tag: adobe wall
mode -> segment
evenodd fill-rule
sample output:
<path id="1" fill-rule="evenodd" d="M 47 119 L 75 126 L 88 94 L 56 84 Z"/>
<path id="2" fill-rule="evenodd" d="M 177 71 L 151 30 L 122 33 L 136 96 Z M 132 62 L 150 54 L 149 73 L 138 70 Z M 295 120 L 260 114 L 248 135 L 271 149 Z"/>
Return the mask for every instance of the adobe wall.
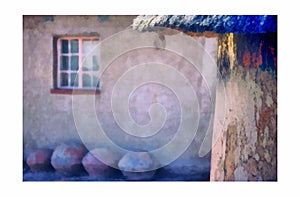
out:
<path id="1" fill-rule="evenodd" d="M 194 164 L 209 169 L 210 161 L 210 148 L 212 128 L 210 125 L 213 117 L 215 88 L 216 84 L 217 38 L 197 37 L 189 39 L 192 44 L 198 43 L 197 47 L 187 47 L 182 43 L 174 40 L 174 35 L 165 35 L 161 37 L 155 32 L 134 32 L 133 34 L 149 46 L 141 49 L 133 47 L 132 40 L 124 38 L 119 42 L 116 37 L 101 46 L 101 65 L 109 65 L 104 70 L 100 80 L 101 86 L 101 92 L 97 95 L 73 95 L 51 94 L 50 91 L 53 87 L 53 36 L 60 35 L 79 35 L 83 33 L 98 33 L 102 41 L 111 36 L 125 29 L 132 24 L 132 19 L 136 16 L 112 16 L 100 19 L 96 16 L 54 16 L 54 20 L 46 21 L 42 16 L 24 16 L 24 32 L 23 36 L 24 56 L 23 74 L 24 144 L 24 152 L 26 156 L 33 149 L 44 147 L 53 148 L 62 142 L 75 141 L 81 142 L 83 136 L 78 131 L 79 126 L 81 131 L 85 129 L 88 136 L 84 136 L 84 140 L 92 146 L 100 146 L 104 143 L 96 134 L 88 135 L 89 131 L 93 131 L 100 124 L 109 138 L 116 144 L 125 149 L 150 151 L 169 143 L 174 137 L 182 121 L 180 100 L 173 90 L 160 83 L 142 84 L 133 91 L 129 98 L 124 98 L 129 104 L 129 111 L 133 121 L 127 123 L 145 125 L 151 121 L 148 111 L 152 104 L 159 103 L 163 106 L 166 114 L 166 119 L 160 131 L 155 135 L 144 137 L 140 137 L 127 134 L 118 126 L 111 108 L 111 94 L 120 77 L 134 66 L 148 63 L 150 67 L 156 62 L 171 66 L 174 71 L 167 76 L 176 81 L 178 73 L 184 75 L 188 84 L 194 91 L 198 101 L 201 116 L 196 134 L 192 139 L 191 145 L 181 157 L 178 164 Z M 136 83 L 145 78 L 154 76 L 158 74 L 150 71 L 133 75 L 131 79 L 132 83 Z M 90 112 L 83 105 L 94 98 L 97 123 L 93 122 Z M 74 98 L 77 102 L 76 106 L 82 116 L 80 120 L 74 119 Z M 179 140 L 177 145 L 163 154 L 169 155 L 181 148 Z M 206 135 L 206 148 L 202 153 L 198 153 Z M 195 63 L 201 65 L 206 65 L 204 69 L 199 71 L 194 65 Z M 125 86 L 116 93 L 122 94 L 129 90 Z M 170 47 L 177 48 L 177 53 L 163 49 Z M 118 55 L 127 45 L 132 49 Z M 187 84 L 179 84 L 176 88 L 184 90 Z M 187 120 L 194 118 L 192 113 L 183 118 Z M 117 102 L 116 110 L 123 109 L 120 100 L 119 107 Z M 183 98 L 188 101 L 192 99 L 187 96 Z M 153 117 L 160 117 L 154 111 Z M 116 111 L 113 113 L 122 114 L 122 111 Z M 195 60 L 195 62 L 189 61 L 189 57 Z M 190 140 L 183 137 L 182 141 Z M 119 56 L 114 59 L 115 53 Z M 205 157 L 201 159 L 198 154 Z M 121 119 L 125 118 L 121 114 Z"/>
<path id="2" fill-rule="evenodd" d="M 53 37 L 59 35 L 81 35 L 85 33 L 98 33 L 102 40 L 128 27 L 132 22 L 133 16 L 122 16 L 124 17 L 111 16 L 108 18 L 100 19 L 96 16 L 55 16 L 52 20 L 48 20 L 43 16 L 24 16 L 23 24 L 23 108 L 24 112 L 23 117 L 24 147 L 25 155 L 32 149 L 45 146 L 54 147 L 62 141 L 71 141 L 79 139 L 74 122 L 71 108 L 72 104 L 71 95 L 50 94 L 50 91 L 53 87 Z"/>

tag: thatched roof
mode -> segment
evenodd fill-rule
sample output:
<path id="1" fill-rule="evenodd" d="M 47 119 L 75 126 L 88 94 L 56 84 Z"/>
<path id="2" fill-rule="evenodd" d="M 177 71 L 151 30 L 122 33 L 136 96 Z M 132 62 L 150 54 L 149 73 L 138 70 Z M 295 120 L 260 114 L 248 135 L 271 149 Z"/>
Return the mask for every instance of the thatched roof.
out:
<path id="1" fill-rule="evenodd" d="M 217 33 L 258 33 L 277 32 L 277 16 L 271 15 L 142 15 L 134 19 L 133 25 L 133 29 L 141 31 L 151 31 L 159 27 L 166 27 L 180 30 L 186 32 L 202 32 L 209 31 Z"/>

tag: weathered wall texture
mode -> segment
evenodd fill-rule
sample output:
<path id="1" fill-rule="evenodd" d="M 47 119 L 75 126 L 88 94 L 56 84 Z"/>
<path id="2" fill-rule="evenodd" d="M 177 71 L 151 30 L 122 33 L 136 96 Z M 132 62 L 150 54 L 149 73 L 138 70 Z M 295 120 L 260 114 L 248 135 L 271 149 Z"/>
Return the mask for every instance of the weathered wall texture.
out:
<path id="1" fill-rule="evenodd" d="M 216 96 L 216 105 L 214 125 L 213 142 L 212 141 L 211 181 L 234 181 L 277 180 L 277 58 L 277 34 L 226 34 L 220 36 L 219 40 L 218 59 L 218 68 L 219 72 Z"/>
<path id="2" fill-rule="evenodd" d="M 142 85 L 134 91 L 129 100 L 129 110 L 134 120 L 139 124 L 147 124 L 150 120 L 148 110 L 151 104 L 158 102 L 164 106 L 168 115 L 161 132 L 154 136 L 145 138 L 138 138 L 124 133 L 117 125 L 111 110 L 111 92 L 116 82 L 124 72 L 134 66 L 148 62 L 158 62 L 169 65 L 187 77 L 199 100 L 201 114 L 200 125 L 197 135 L 188 150 L 182 157 L 182 161 L 179 165 L 185 163 L 191 165 L 195 160 L 197 165 L 201 167 L 203 161 L 206 168 L 209 168 L 210 154 L 204 160 L 200 160 L 198 153 L 201 143 L 208 129 L 209 121 L 213 112 L 213 100 L 216 77 L 216 64 L 211 64 L 217 60 L 217 38 L 198 37 L 193 39 L 202 46 L 200 53 L 194 54 L 194 48 L 180 48 L 180 43 L 174 43 L 171 35 L 165 35 L 165 45 L 178 45 L 181 51 L 179 55 L 173 54 L 169 51 L 160 49 L 148 48 L 132 50 L 120 56 L 104 71 L 101 80 L 101 93 L 95 97 L 95 105 L 99 121 L 104 128 L 108 137 L 118 145 L 124 148 L 134 150 L 153 150 L 169 142 L 174 136 L 180 122 L 181 117 L 179 104 L 175 94 L 168 88 L 160 84 L 148 84 Z M 80 140 L 74 121 L 72 111 L 72 95 L 50 94 L 50 90 L 53 86 L 53 35 L 79 35 L 84 32 L 91 33 L 99 33 L 101 41 L 131 25 L 134 16 L 111 16 L 107 19 L 101 20 L 95 16 L 55 16 L 54 21 L 44 22 L 42 17 L 24 16 L 24 23 L 24 130 L 24 150 L 25 154 L 38 147 L 46 147 L 53 148 L 61 142 Z M 105 50 L 101 50 L 101 64 L 113 53 L 108 49 L 117 50 L 130 43 L 117 41 L 118 46 L 106 46 Z M 208 68 L 200 72 L 183 57 L 195 54 L 201 64 L 209 64 Z M 157 45 L 159 40 L 148 38 L 157 38 L 156 32 L 136 32 L 137 35 L 149 41 L 150 46 Z M 83 103 L 95 95 L 76 95 L 75 97 Z M 82 107 L 82 114 L 86 114 L 86 128 L 93 129 L 88 119 L 89 115 Z M 202 72 L 206 72 L 211 78 L 203 80 Z M 88 140 L 99 140 L 96 136 L 87 136 Z M 141 78 L 143 76 L 134 76 L 132 82 Z M 206 84 L 207 80 L 211 83 Z M 152 73 L 143 73 L 147 75 Z"/>
<path id="3" fill-rule="evenodd" d="M 72 102 L 72 95 L 68 95 L 50 94 L 50 89 L 53 88 L 53 37 L 65 35 L 79 35 L 91 33 L 99 33 L 101 41 L 114 34 L 127 28 L 132 22 L 134 16 L 111 16 L 103 20 L 99 20 L 98 16 L 54 16 L 53 21 L 47 21 L 44 16 L 24 16 L 23 25 L 23 91 L 23 109 L 24 147 L 25 155 L 31 150 L 40 147 L 54 147 L 63 141 L 78 141 L 79 137 L 76 131 L 71 108 Z"/>

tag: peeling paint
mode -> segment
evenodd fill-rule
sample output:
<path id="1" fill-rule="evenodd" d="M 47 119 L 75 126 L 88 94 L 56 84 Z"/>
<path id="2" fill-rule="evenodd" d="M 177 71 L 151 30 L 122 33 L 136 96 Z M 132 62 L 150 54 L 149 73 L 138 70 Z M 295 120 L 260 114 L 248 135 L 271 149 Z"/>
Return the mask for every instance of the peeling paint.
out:
<path id="1" fill-rule="evenodd" d="M 234 40 L 236 46 L 234 59 L 235 65 L 231 67 L 230 52 L 227 43 L 229 42 L 228 35 L 224 35 L 219 39 L 218 60 L 218 66 L 220 74 L 219 81 L 224 80 L 225 84 L 225 101 L 217 98 L 223 94 L 217 90 L 216 97 L 216 107 L 222 104 L 226 106 L 226 114 L 224 118 L 223 127 L 214 126 L 214 129 L 221 129 L 222 135 L 214 136 L 213 143 L 219 143 L 224 141 L 224 147 L 225 151 L 213 148 L 212 153 L 212 159 L 216 153 L 219 159 L 217 163 L 212 162 L 211 175 L 211 180 L 247 180 L 251 181 L 264 180 L 277 180 L 277 78 L 275 70 L 263 70 L 263 64 L 270 63 L 270 59 L 266 59 L 267 55 L 263 53 L 268 43 L 270 44 L 269 37 L 265 35 L 259 36 L 235 35 Z M 224 178 L 220 173 L 223 168 Z M 253 44 L 250 38 L 254 38 Z M 234 178 L 231 175 L 233 170 Z M 218 116 L 218 110 L 215 115 Z M 272 47 L 275 44 L 271 43 Z M 275 51 L 273 56 L 276 56 Z"/>
<path id="2" fill-rule="evenodd" d="M 266 104 L 269 108 L 270 107 L 273 105 L 273 100 L 271 96 L 269 95 L 267 95 L 266 98 Z"/>
<path id="3" fill-rule="evenodd" d="M 262 144 L 264 148 L 267 146 L 269 134 L 269 129 L 267 125 L 264 130 L 263 139 L 263 144 Z"/>
<path id="4" fill-rule="evenodd" d="M 266 151 L 264 155 L 265 160 L 269 163 L 271 162 L 271 160 L 270 155 L 268 151 Z"/>
<path id="5" fill-rule="evenodd" d="M 237 181 L 247 181 L 248 179 L 248 174 L 247 172 L 243 167 L 239 166 L 239 167 L 235 169 L 234 174 L 234 180 Z"/>
<path id="6" fill-rule="evenodd" d="M 243 56 L 243 64 L 247 67 L 249 67 L 251 64 L 251 56 L 249 51 L 247 50 L 249 49 L 246 49 Z"/>
<path id="7" fill-rule="evenodd" d="M 227 133 L 226 150 L 226 154 L 224 164 L 225 168 L 224 169 L 224 175 L 225 180 L 232 180 L 234 176 L 235 162 L 235 148 L 237 144 L 237 140 L 238 136 L 237 131 L 238 133 L 237 128 L 235 123 L 230 123 L 232 124 L 228 125 Z"/>
<path id="8" fill-rule="evenodd" d="M 260 160 L 259 154 L 257 152 L 254 156 L 255 160 L 258 161 Z"/>
<path id="9" fill-rule="evenodd" d="M 235 62 L 235 58 L 236 60 L 234 51 L 235 50 L 234 39 L 234 34 L 232 33 L 230 33 L 228 37 L 228 52 L 230 63 L 230 69 L 232 70 L 234 66 Z"/>

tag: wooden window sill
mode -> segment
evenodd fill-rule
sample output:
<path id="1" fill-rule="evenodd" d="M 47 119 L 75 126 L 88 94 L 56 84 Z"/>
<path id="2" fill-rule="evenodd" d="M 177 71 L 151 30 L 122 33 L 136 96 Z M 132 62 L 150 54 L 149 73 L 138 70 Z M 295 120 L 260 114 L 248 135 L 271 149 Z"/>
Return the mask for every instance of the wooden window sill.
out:
<path id="1" fill-rule="evenodd" d="M 100 94 L 100 90 L 94 90 L 78 89 L 51 89 L 50 92 L 52 94 L 67 94 L 72 95 L 70 94 L 77 95 L 91 95 Z"/>

